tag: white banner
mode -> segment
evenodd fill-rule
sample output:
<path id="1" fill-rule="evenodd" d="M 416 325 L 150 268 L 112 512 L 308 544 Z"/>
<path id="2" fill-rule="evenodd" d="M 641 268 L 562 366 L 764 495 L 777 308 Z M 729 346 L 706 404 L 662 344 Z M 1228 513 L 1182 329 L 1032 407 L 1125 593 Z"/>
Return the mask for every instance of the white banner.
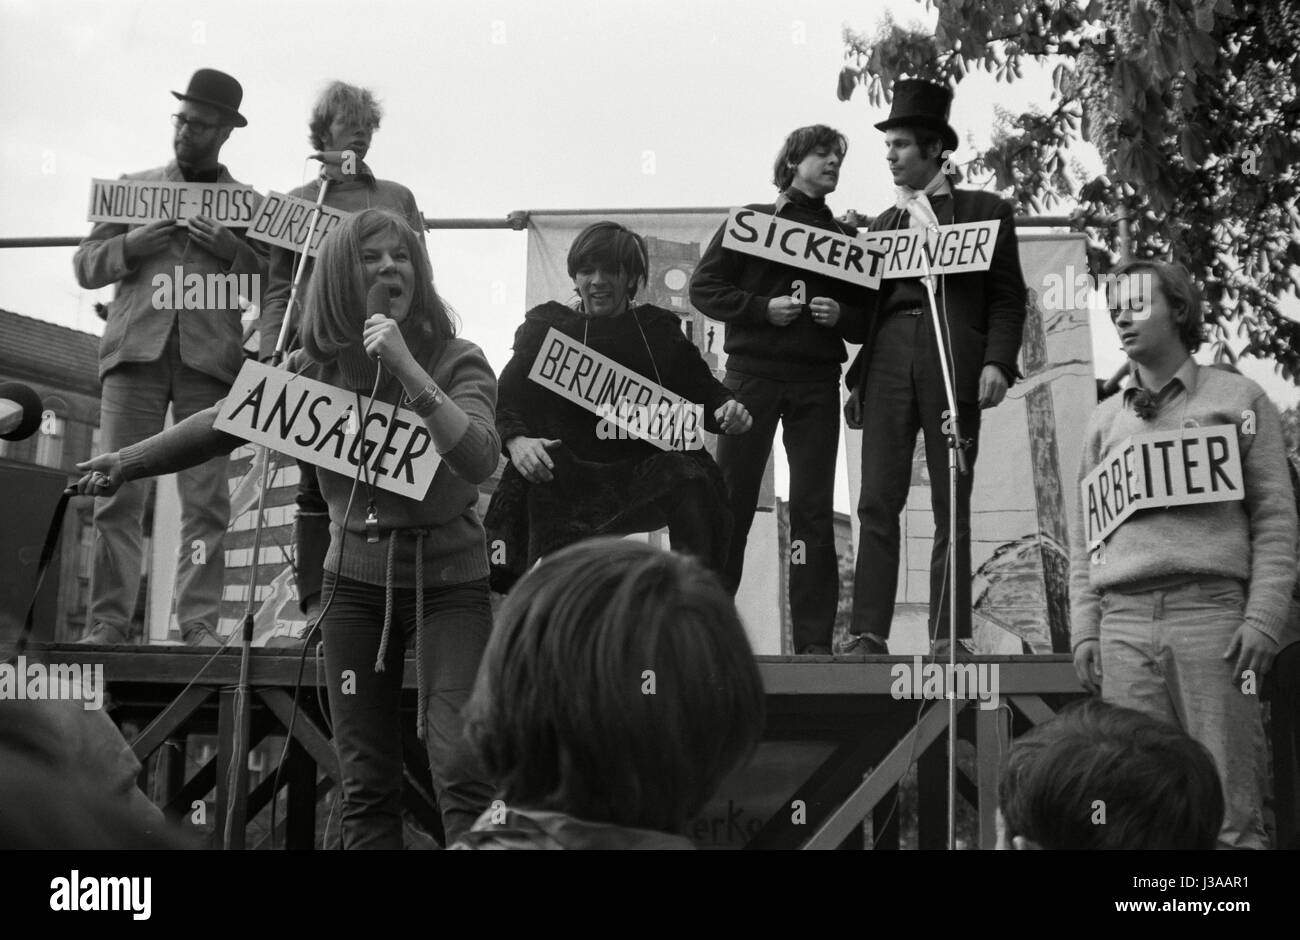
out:
<path id="1" fill-rule="evenodd" d="M 993 249 L 1000 225 L 998 220 L 983 221 L 939 226 L 937 233 L 927 229 L 914 229 L 861 233 L 859 239 L 884 258 L 884 268 L 881 276 L 885 279 L 922 277 L 927 273 L 925 261 L 928 252 L 934 274 L 955 274 L 987 270 L 990 266 Z"/>
<path id="2" fill-rule="evenodd" d="M 262 198 L 252 187 L 237 183 L 195 183 L 161 180 L 115 180 L 93 179 L 87 220 L 94 223 L 142 224 L 165 219 L 187 220 L 201 215 L 228 227 L 244 227 L 250 225 Z"/>
<path id="3" fill-rule="evenodd" d="M 359 462 L 366 464 L 375 486 L 419 501 L 424 498 L 440 463 L 424 421 L 414 412 L 376 401 L 358 408 L 355 393 L 263 364 L 248 360 L 237 377 L 214 425 L 215 429 L 252 441 L 319 467 L 351 477 L 356 474 Z"/>
<path id="4" fill-rule="evenodd" d="M 702 408 L 552 327 L 545 338 L 528 376 L 538 385 L 584 408 L 602 420 L 596 434 L 604 440 L 619 436 L 607 426 L 612 424 L 664 451 L 700 449 L 703 445 L 700 435 Z"/>
<path id="5" fill-rule="evenodd" d="M 879 287 L 883 265 L 883 253 L 879 248 L 848 235 L 749 209 L 732 209 L 725 227 L 722 247 L 873 289 Z"/>
<path id="6" fill-rule="evenodd" d="M 1228 424 L 1202 428 L 1188 428 L 1134 435 L 1106 456 L 1081 484 L 1087 543 L 1091 548 L 1108 537 L 1135 512 L 1154 508 L 1243 500 L 1244 484 L 1236 426 Z"/>
<path id="7" fill-rule="evenodd" d="M 313 214 L 317 208 L 316 202 L 272 191 L 267 196 L 256 215 L 248 225 L 248 237 L 293 251 L 302 251 Z M 351 214 L 323 205 L 310 242 L 305 253 L 312 258 L 317 256 L 321 242 L 333 229 Z"/>

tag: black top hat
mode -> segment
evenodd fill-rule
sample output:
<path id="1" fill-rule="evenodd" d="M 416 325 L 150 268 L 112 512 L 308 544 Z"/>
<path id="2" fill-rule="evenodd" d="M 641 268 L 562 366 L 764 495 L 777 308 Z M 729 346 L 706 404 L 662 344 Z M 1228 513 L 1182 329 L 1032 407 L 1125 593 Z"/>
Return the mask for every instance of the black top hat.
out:
<path id="1" fill-rule="evenodd" d="M 242 101 L 242 87 L 238 81 L 228 74 L 212 69 L 199 69 L 193 75 L 185 93 L 173 91 L 172 94 L 179 100 L 190 100 L 213 106 L 223 113 L 234 127 L 245 127 L 248 121 L 239 113 L 238 109 Z"/>
<path id="2" fill-rule="evenodd" d="M 875 124 L 876 129 L 885 131 L 898 127 L 918 127 L 935 131 L 941 135 L 945 150 L 956 151 L 959 137 L 948 121 L 953 96 L 951 90 L 944 86 L 918 79 L 909 79 L 897 82 L 894 86 L 891 111 L 888 120 Z"/>

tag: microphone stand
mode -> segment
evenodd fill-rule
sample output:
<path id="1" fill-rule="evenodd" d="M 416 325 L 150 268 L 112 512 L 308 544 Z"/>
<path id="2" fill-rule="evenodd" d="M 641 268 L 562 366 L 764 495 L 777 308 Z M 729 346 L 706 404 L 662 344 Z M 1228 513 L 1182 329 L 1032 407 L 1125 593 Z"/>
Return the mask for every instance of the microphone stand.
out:
<path id="1" fill-rule="evenodd" d="M 240 669 L 235 699 L 232 743 L 232 780 L 223 836 L 223 849 L 244 849 L 244 810 L 240 814 L 237 837 L 234 808 L 237 804 L 236 794 L 248 792 L 248 756 L 251 718 L 248 707 L 250 692 L 249 675 L 256 600 L 257 575 L 264 518 L 264 505 L 270 473 L 271 451 L 266 445 L 259 445 L 259 454 L 262 463 L 253 539 L 248 594 L 242 625 Z M 284 316 L 271 362 L 272 367 L 279 367 L 282 362 L 292 316 L 308 258 L 308 248 L 316 230 L 330 182 L 329 176 L 322 176 L 317 200 L 309 219 Z"/>
<path id="2" fill-rule="evenodd" d="M 949 594 L 949 639 L 948 676 L 950 682 L 955 674 L 958 621 L 958 607 L 956 586 L 958 547 L 958 508 L 957 504 L 958 476 L 969 473 L 962 447 L 964 443 L 960 435 L 959 415 L 950 365 L 948 340 L 936 301 L 929 234 L 938 234 L 939 226 L 936 217 L 926 228 L 926 244 L 921 254 L 926 273 L 922 278 L 929 304 L 948 408 L 949 419 L 944 426 L 948 445 L 948 495 L 949 517 L 947 572 L 946 580 Z M 957 741 L 955 693 L 950 689 L 947 694 L 948 704 L 948 850 L 955 850 L 956 794 L 956 749 Z"/>

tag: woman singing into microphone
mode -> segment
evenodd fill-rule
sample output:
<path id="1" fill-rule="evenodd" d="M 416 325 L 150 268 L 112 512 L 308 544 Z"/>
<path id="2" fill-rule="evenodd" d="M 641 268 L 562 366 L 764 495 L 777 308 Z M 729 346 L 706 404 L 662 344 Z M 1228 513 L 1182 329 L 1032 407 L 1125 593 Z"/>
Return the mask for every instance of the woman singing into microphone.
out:
<path id="1" fill-rule="evenodd" d="M 344 848 L 402 848 L 400 807 L 403 773 L 399 710 L 405 640 L 414 633 L 419 681 L 419 723 L 449 844 L 488 806 L 492 794 L 463 742 L 460 710 L 470 692 L 491 625 L 484 532 L 476 511 L 477 487 L 496 467 L 501 443 L 494 425 L 496 379 L 479 347 L 456 336 L 451 315 L 434 288 L 426 254 L 408 223 L 390 210 L 366 209 L 353 214 L 324 240 L 309 291 L 302 328 L 303 348 L 288 360 L 292 371 L 369 396 L 379 375 L 377 400 L 406 408 L 421 416 L 442 461 L 423 501 L 405 498 L 323 468 L 318 475 L 330 518 L 330 548 L 325 564 L 323 631 L 329 700 L 342 779 L 342 839 Z M 127 480 L 174 472 L 234 449 L 243 441 L 212 428 L 222 402 L 149 439 L 77 466 L 90 472 L 79 482 L 79 492 L 106 496 Z M 363 315 L 367 293 L 375 283 L 389 286 L 391 318 Z"/>

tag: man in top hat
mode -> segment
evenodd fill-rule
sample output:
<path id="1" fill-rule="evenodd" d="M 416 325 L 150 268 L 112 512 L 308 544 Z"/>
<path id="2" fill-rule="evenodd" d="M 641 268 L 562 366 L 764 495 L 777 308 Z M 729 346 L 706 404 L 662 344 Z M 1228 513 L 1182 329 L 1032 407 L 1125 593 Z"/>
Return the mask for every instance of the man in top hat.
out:
<path id="1" fill-rule="evenodd" d="M 934 276 L 934 291 L 949 353 L 967 472 L 959 477 L 957 488 L 958 551 L 955 571 L 948 571 L 948 442 L 943 425 L 949 408 L 927 294 L 920 278 L 884 280 L 874 299 L 874 312 L 865 342 L 846 376 L 851 395 L 844 409 L 849 426 L 863 429 L 859 504 L 860 542 L 857 556 L 852 624 L 837 653 L 886 654 L 893 614 L 899 564 L 900 516 L 908 495 L 916 433 L 923 431 L 935 526 L 931 563 L 929 625 L 937 654 L 945 651 L 950 635 L 948 586 L 956 584 L 959 640 L 971 637 L 970 497 L 982 409 L 997 407 L 1018 375 L 1017 362 L 1026 307 L 1026 291 L 1019 259 L 1012 204 L 989 193 L 954 188 L 947 174 L 958 137 L 947 121 L 953 95 L 947 88 L 917 79 L 896 83 L 890 118 L 874 126 L 885 132 L 886 158 L 896 186 L 896 204 L 880 214 L 869 228 L 876 231 L 999 220 L 991 263 L 986 271 Z"/>
<path id="2" fill-rule="evenodd" d="M 165 220 L 139 225 L 97 223 L 73 256 L 76 279 L 87 290 L 117 284 L 100 347 L 102 451 L 115 451 L 161 431 L 169 403 L 178 422 L 224 398 L 243 362 L 240 311 L 234 291 L 201 291 L 200 304 L 194 304 L 189 290 L 159 288 L 179 277 L 192 283 L 196 273 L 207 286 L 215 275 L 252 275 L 256 285 L 265 274 L 264 260 L 238 234 L 202 215 L 183 222 Z M 182 514 L 174 606 L 184 640 L 191 645 L 220 645 L 217 632 L 224 570 L 222 543 L 229 517 L 228 458 L 221 457 L 177 475 Z M 81 642 L 122 643 L 138 642 L 133 619 L 141 576 L 146 483 L 127 483 L 111 497 L 96 499 L 94 548 L 88 630 Z M 243 89 L 233 77 L 214 69 L 196 70 L 185 93 L 171 92 L 181 102 L 172 118 L 174 160 L 163 167 L 125 175 L 124 179 L 203 183 L 236 182 L 217 158 L 232 129 L 248 124 L 239 111 Z M 186 298 L 182 310 L 173 307 L 175 294 Z"/>

